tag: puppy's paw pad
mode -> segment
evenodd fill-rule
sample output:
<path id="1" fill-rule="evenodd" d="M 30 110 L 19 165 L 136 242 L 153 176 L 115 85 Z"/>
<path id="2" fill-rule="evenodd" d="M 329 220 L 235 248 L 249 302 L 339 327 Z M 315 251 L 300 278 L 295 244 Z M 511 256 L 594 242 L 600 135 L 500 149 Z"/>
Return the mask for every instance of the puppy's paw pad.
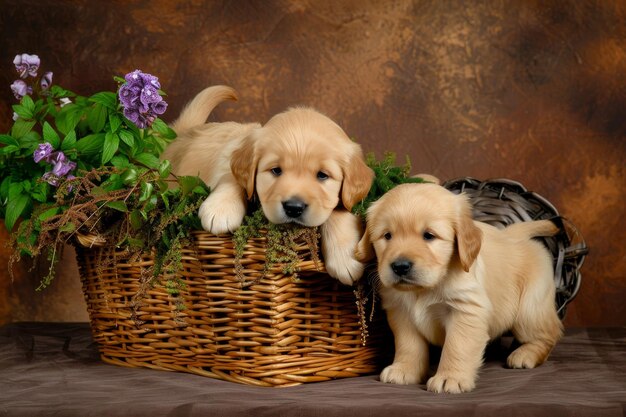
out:
<path id="1" fill-rule="evenodd" d="M 507 367 L 515 369 L 530 369 L 535 368 L 538 364 L 538 362 L 535 354 L 527 350 L 522 350 L 519 348 L 512 352 L 507 359 Z"/>
<path id="2" fill-rule="evenodd" d="M 388 366 L 381 372 L 380 377 L 381 382 L 386 383 L 396 384 L 403 385 L 407 385 L 418 384 L 420 380 L 418 373 L 407 366 L 393 364 Z"/>
<path id="3" fill-rule="evenodd" d="M 344 284 L 349 285 L 353 285 L 353 283 L 359 280 L 363 274 L 364 270 L 364 264 L 351 257 L 328 253 L 324 258 L 324 264 L 329 275 L 337 279 Z"/>
<path id="4" fill-rule="evenodd" d="M 213 234 L 218 235 L 226 233 L 232 233 L 240 227 L 245 215 L 245 205 L 238 201 L 230 199 L 211 198 L 210 195 L 202 204 L 199 209 L 198 215 L 201 221 L 203 229 Z"/>
<path id="5" fill-rule="evenodd" d="M 460 393 L 472 391 L 475 387 L 475 383 L 473 379 L 460 375 L 443 375 L 439 373 L 429 379 L 427 383 L 427 390 L 436 393 Z"/>

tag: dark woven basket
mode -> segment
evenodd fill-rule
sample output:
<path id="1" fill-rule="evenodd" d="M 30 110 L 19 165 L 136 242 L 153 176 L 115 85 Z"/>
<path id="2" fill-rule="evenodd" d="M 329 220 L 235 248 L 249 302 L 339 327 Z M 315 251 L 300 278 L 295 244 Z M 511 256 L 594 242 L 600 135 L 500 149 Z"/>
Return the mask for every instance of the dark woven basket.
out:
<path id="1" fill-rule="evenodd" d="M 556 301 L 559 317 L 564 319 L 567 304 L 573 300 L 579 290 L 581 282 L 581 276 L 580 269 L 589 250 L 581 234 L 571 222 L 561 217 L 555 207 L 543 197 L 533 192 L 528 191 L 522 184 L 508 179 L 497 179 L 482 181 L 472 178 L 461 178 L 445 182 L 443 186 L 455 193 L 465 193 L 469 198 L 473 206 L 473 215 L 475 220 L 480 221 L 502 228 L 517 222 L 548 219 L 552 220 L 562 229 L 555 237 L 541 238 L 552 254 L 554 261 L 554 276 L 556 287 Z"/>

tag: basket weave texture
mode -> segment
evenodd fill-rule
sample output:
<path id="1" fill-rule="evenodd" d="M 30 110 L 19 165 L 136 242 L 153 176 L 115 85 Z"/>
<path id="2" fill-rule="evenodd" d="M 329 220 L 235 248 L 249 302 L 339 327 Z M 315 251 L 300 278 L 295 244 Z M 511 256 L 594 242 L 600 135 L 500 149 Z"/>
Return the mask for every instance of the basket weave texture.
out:
<path id="1" fill-rule="evenodd" d="M 553 255 L 554 275 L 556 290 L 556 303 L 559 316 L 562 320 L 566 312 L 566 307 L 576 296 L 580 287 L 582 278 L 580 269 L 588 252 L 588 248 L 581 234 L 571 222 L 561 217 L 556 209 L 548 200 L 536 193 L 528 191 L 522 184 L 508 179 L 497 179 L 482 181 L 467 177 L 444 182 L 443 186 L 455 193 L 463 193 L 468 196 L 473 208 L 473 216 L 475 220 L 485 222 L 500 228 L 518 222 L 549 219 L 559 226 L 560 232 L 554 236 L 541 239 Z"/>
<path id="2" fill-rule="evenodd" d="M 77 244 L 78 261 L 93 334 L 103 360 L 116 365 L 186 372 L 241 383 L 262 386 L 286 386 L 377 373 L 378 340 L 375 329 L 380 319 L 370 323 L 369 333 L 357 300 L 355 290 L 341 284 L 326 273 L 323 264 L 311 256 L 310 250 L 304 242 L 298 246 L 299 259 L 297 279 L 284 273 L 280 264 L 265 271 L 265 237 L 249 239 L 242 260 L 235 261 L 235 249 L 230 236 L 221 237 L 199 231 L 193 233 L 193 244 L 183 250 L 181 278 L 186 286 L 177 300 L 161 285 L 149 286 L 149 269 L 155 261 L 149 253 L 131 261 L 126 253 L 109 246 L 86 248 Z M 179 308 L 181 300 L 185 309 Z"/>

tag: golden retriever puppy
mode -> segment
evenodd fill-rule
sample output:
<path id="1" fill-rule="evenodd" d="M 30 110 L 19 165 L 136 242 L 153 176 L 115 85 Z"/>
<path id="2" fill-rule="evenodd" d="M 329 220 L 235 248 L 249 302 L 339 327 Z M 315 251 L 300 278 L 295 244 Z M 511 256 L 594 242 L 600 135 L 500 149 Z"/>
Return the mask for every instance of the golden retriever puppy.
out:
<path id="1" fill-rule="evenodd" d="M 256 193 L 266 217 L 275 224 L 294 222 L 306 226 L 321 226 L 323 257 L 328 274 L 349 285 L 362 276 L 364 265 L 354 258 L 355 247 L 361 237 L 362 229 L 360 220 L 350 213 L 351 208 L 368 194 L 374 173 L 365 163 L 360 146 L 352 141 L 336 123 L 313 109 L 302 107 L 292 108 L 273 117 L 263 126 L 257 123 L 243 124 L 233 122 L 217 123 L 206 123 L 206 119 L 216 105 L 227 99 L 236 100 L 236 92 L 228 86 L 213 86 L 202 91 L 189 103 L 172 126 L 179 137 L 167 147 L 162 158 L 171 160 L 173 172 L 178 175 L 197 175 L 206 182 L 212 191 L 198 211 L 204 229 L 214 234 L 233 232 L 240 226 L 246 213 L 247 203 Z"/>
<path id="2" fill-rule="evenodd" d="M 472 220 L 470 203 L 465 195 L 457 195 L 436 184 L 404 184 L 392 189 L 370 207 L 367 213 L 366 231 L 357 248 L 357 258 L 364 262 L 377 256 L 382 300 L 395 341 L 395 354 L 393 363 L 382 371 L 380 378 L 384 383 L 415 384 L 425 381 L 429 365 L 428 342 L 442 347 L 442 354 L 436 373 L 426 382 L 428 391 L 453 393 L 466 392 L 473 389 L 487 343 L 510 329 L 521 344 L 506 360 L 510 368 L 533 368 L 543 363 L 562 333 L 562 326 L 556 311 L 552 259 L 546 248 L 532 237 L 554 235 L 559 229 L 548 220 L 518 223 L 501 230 L 487 224 Z"/>

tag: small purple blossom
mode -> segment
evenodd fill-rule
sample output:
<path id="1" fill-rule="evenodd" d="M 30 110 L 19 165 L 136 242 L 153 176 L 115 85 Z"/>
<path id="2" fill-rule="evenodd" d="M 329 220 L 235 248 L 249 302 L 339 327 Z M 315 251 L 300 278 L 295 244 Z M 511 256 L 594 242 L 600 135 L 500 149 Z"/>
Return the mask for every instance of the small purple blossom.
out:
<path id="1" fill-rule="evenodd" d="M 55 163 L 51 172 L 55 175 L 59 177 L 64 177 L 76 168 L 76 163 L 71 161 L 67 160 L 64 158 L 63 160 Z"/>
<path id="2" fill-rule="evenodd" d="M 15 97 L 19 100 L 26 95 L 32 94 L 33 90 L 32 91 L 32 87 L 28 86 L 23 80 L 19 79 L 18 79 L 11 84 L 11 89 Z"/>
<path id="3" fill-rule="evenodd" d="M 17 121 L 18 120 L 20 116 L 15 112 L 13 112 L 13 118 L 12 116 L 13 121 Z"/>
<path id="4" fill-rule="evenodd" d="M 42 179 L 57 188 L 62 178 L 70 179 L 75 178 L 71 173 L 77 166 L 75 162 L 68 160 L 65 154 L 61 151 L 54 152 L 51 144 L 47 142 L 43 144 L 40 144 L 34 153 L 34 157 L 35 162 L 45 161 L 47 163 L 53 166 L 51 171 L 49 171 L 43 174 Z"/>
<path id="5" fill-rule="evenodd" d="M 51 172 L 47 172 L 42 175 L 42 179 L 45 181 L 49 184 L 55 187 L 58 187 L 60 181 L 59 177 L 58 177 Z"/>
<path id="6" fill-rule="evenodd" d="M 157 77 L 150 74 L 143 73 L 139 69 L 125 75 L 125 83 L 120 87 L 118 95 L 121 102 L 124 108 L 124 114 L 126 118 L 135 124 L 140 128 L 145 128 L 151 126 L 157 116 L 163 114 L 167 108 L 167 104 L 163 99 L 159 93 L 160 84 Z"/>
<path id="7" fill-rule="evenodd" d="M 16 55 L 13 62 L 15 66 L 16 70 L 19 74 L 21 78 L 25 79 L 29 75 L 36 78 L 40 63 L 40 58 L 36 55 L 31 55 L 24 53 Z"/>
<path id="8" fill-rule="evenodd" d="M 43 160 L 44 160 L 48 161 L 53 152 L 53 148 L 51 144 L 46 142 L 47 143 L 40 144 L 36 150 L 35 149 L 34 155 L 33 157 L 35 162 L 38 163 Z"/>
<path id="9" fill-rule="evenodd" d="M 45 73 L 44 74 L 40 81 L 40 86 L 42 90 L 46 90 L 51 86 L 52 82 L 53 73 L 49 71 Z"/>

